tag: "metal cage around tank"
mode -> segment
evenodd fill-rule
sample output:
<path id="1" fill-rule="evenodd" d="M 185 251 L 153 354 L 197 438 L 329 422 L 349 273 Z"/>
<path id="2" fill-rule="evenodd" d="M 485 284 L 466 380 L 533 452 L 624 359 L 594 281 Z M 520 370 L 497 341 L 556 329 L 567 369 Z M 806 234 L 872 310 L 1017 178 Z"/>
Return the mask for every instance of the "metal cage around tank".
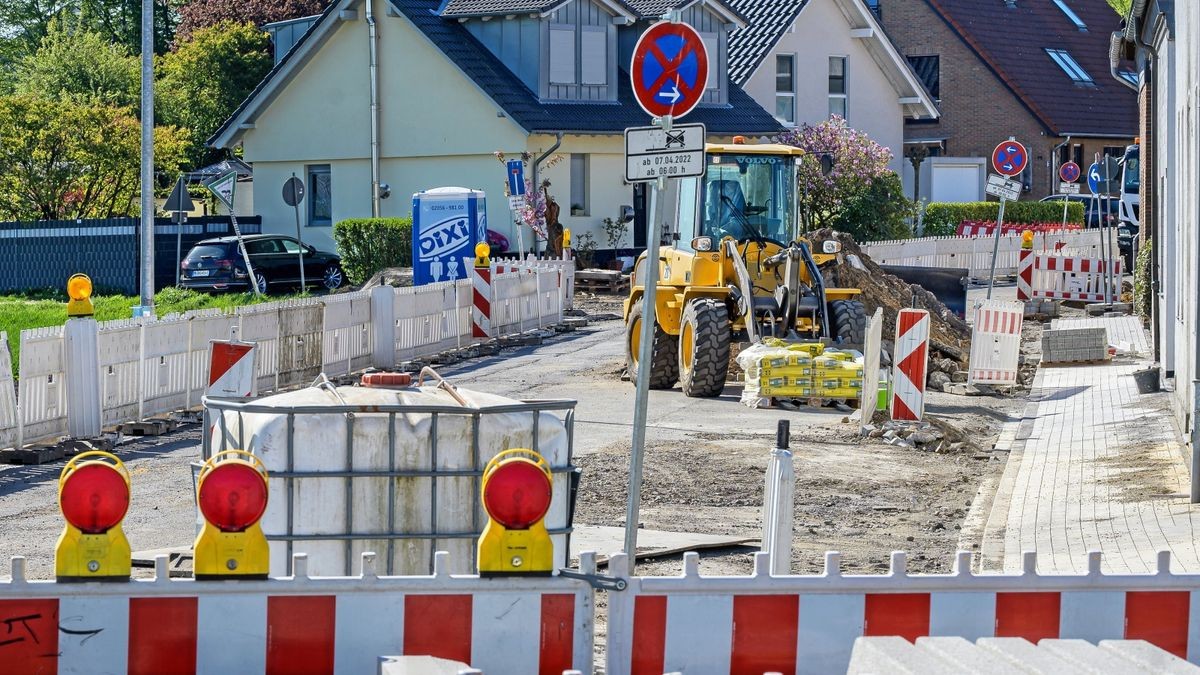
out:
<path id="1" fill-rule="evenodd" d="M 267 533 L 268 541 L 286 541 L 287 560 L 291 561 L 297 541 L 345 541 L 346 576 L 351 574 L 352 545 L 355 540 L 387 540 L 386 574 L 392 574 L 397 540 L 430 540 L 429 570 L 433 570 L 437 539 L 478 539 L 484 526 L 480 490 L 486 460 L 481 459 L 480 425 L 485 416 L 509 413 L 530 413 L 532 450 L 540 453 L 539 424 L 542 412 L 554 414 L 563 424 L 567 441 L 566 464 L 552 467 L 553 475 L 566 474 L 568 487 L 565 527 L 548 528 L 549 535 L 562 535 L 568 549 L 564 558 L 569 558 L 569 544 L 581 471 L 573 465 L 575 400 L 527 400 L 512 404 L 471 407 L 395 404 L 367 405 L 262 405 L 251 400 L 204 397 L 204 429 L 202 445 L 202 461 L 226 449 L 246 449 L 245 426 L 242 415 L 256 413 L 286 416 L 287 434 L 286 471 L 270 470 L 269 481 L 283 480 L 286 484 L 286 533 Z M 297 415 L 343 415 L 346 419 L 346 470 L 328 471 L 296 471 L 295 423 Z M 304 478 L 345 480 L 345 505 L 344 532 L 336 534 L 295 534 L 295 480 Z M 472 531 L 437 531 L 438 478 L 473 477 Z M 396 532 L 396 478 L 431 478 L 430 498 L 431 532 Z M 382 533 L 354 533 L 353 481 L 362 478 L 388 478 L 387 532 Z M 354 470 L 354 427 L 356 416 L 388 416 L 389 470 Z M 428 414 L 431 419 L 429 435 L 430 452 L 429 469 L 396 469 L 396 415 Z M 447 416 L 471 418 L 471 469 L 438 470 L 438 419 Z M 234 413 L 238 419 L 236 439 L 232 439 L 225 413 Z M 220 442 L 214 446 L 213 429 L 220 429 Z M 477 566 L 473 559 L 471 571 L 475 573 Z"/>

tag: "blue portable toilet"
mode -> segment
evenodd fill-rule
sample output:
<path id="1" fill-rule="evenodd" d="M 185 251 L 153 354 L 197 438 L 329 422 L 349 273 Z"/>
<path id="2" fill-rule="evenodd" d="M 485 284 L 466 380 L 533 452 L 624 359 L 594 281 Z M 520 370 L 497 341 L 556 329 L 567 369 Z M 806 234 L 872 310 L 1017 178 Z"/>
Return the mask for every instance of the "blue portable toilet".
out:
<path id="1" fill-rule="evenodd" d="M 413 222 L 412 235 L 413 257 L 413 285 L 421 285 L 442 281 L 452 281 L 467 278 L 470 272 L 463 258 L 473 258 L 475 244 L 486 241 L 486 197 L 483 191 L 457 187 L 440 187 L 413 194 Z"/>

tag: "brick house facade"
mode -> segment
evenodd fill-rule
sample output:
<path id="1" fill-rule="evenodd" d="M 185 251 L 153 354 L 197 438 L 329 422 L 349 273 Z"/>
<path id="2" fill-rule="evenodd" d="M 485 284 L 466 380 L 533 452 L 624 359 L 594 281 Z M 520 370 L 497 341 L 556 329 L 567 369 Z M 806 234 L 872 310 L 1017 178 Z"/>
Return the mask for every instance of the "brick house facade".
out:
<path id="1" fill-rule="evenodd" d="M 1076 29 L 1050 0 L 1015 0 L 1016 7 L 1009 10 L 1004 0 L 876 0 L 881 24 L 902 54 L 909 58 L 938 101 L 941 117 L 933 120 L 908 120 L 905 125 L 906 152 L 922 146 L 935 155 L 962 157 L 989 157 L 996 144 L 1012 136 L 1026 145 L 1032 157 L 1029 173 L 1023 177 L 1027 187 L 1024 198 L 1037 199 L 1056 191 L 1058 166 L 1065 158 L 1077 161 L 1086 169 L 1096 155 L 1132 144 L 1137 125 L 1135 94 L 1112 79 L 1106 66 L 1098 65 L 1107 59 L 1107 37 L 1120 18 L 1101 3 L 1066 0 L 1095 25 L 1086 32 Z M 1094 80 L 1090 86 L 1076 87 L 1044 50 L 1066 46 Z M 1021 22 L 1023 31 L 1017 38 L 1027 44 L 1023 58 L 1006 61 L 1004 51 L 990 49 L 997 32 L 1006 30 L 1005 22 Z M 1061 98 L 1085 94 L 1084 114 L 1074 115 L 1069 106 L 1047 103 L 1055 88 Z M 1070 134 L 1070 148 L 1054 151 Z M 1086 8 L 1099 4 L 1107 15 Z"/>

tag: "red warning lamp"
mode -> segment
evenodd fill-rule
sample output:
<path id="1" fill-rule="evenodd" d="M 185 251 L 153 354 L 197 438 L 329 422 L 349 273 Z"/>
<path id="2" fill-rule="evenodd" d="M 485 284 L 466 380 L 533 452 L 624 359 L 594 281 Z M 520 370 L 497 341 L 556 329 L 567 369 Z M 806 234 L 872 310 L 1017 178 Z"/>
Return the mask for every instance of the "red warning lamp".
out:
<path id="1" fill-rule="evenodd" d="M 533 461 L 501 462 L 490 475 L 483 489 L 484 506 L 489 515 L 506 528 L 516 530 L 525 530 L 541 519 L 549 509 L 552 493 L 550 477 Z"/>
<path id="2" fill-rule="evenodd" d="M 205 519 L 223 532 L 242 532 L 259 520 L 265 511 L 267 504 L 267 487 L 260 472 L 250 464 L 227 462 L 217 465 L 207 476 L 198 493 L 198 505 Z"/>
<path id="3" fill-rule="evenodd" d="M 238 577 L 265 578 L 269 571 L 269 547 L 260 523 L 268 504 L 268 477 L 264 464 L 251 453 L 239 450 L 229 450 L 215 455 L 204 464 L 197 478 L 197 505 L 205 521 L 194 543 L 194 574 L 197 579 Z"/>
<path id="4" fill-rule="evenodd" d="M 540 454 L 526 449 L 512 449 L 496 455 L 483 471 L 481 493 L 483 505 L 489 517 L 478 543 L 478 567 L 480 575 L 550 574 L 553 566 L 553 545 L 543 520 L 552 502 L 552 487 L 550 466 Z"/>
<path id="5" fill-rule="evenodd" d="M 65 466 L 59 478 L 59 504 L 66 523 L 56 547 L 56 576 L 61 580 L 127 580 L 131 570 L 131 550 L 121 526 L 130 504 L 130 477 L 120 459 L 110 453 L 94 451 L 79 454 Z"/>

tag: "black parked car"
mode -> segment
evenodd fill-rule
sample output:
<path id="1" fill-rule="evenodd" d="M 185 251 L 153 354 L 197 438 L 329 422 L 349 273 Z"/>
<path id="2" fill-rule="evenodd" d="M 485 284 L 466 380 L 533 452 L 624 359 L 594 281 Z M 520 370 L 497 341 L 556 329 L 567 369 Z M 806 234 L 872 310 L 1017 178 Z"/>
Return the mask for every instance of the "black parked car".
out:
<path id="1" fill-rule="evenodd" d="M 294 238 L 276 235 L 246 235 L 243 239 L 260 293 L 265 293 L 274 288 L 300 286 L 299 254 L 303 253 L 305 281 L 308 286 L 321 286 L 329 290 L 337 289 L 346 282 L 337 254 L 319 251 L 310 245 L 303 245 Z M 190 250 L 182 263 L 181 283 L 183 287 L 199 290 L 250 290 L 249 277 L 235 236 L 201 241 Z"/>
<path id="2" fill-rule="evenodd" d="M 1101 213 L 1107 213 L 1103 224 L 1108 227 L 1117 227 L 1119 220 L 1119 200 L 1115 199 L 1103 200 L 1094 200 L 1090 196 L 1080 195 L 1065 195 L 1057 194 L 1042 198 L 1040 202 L 1061 202 L 1065 198 L 1073 202 L 1078 202 L 1084 204 L 1086 226 L 1091 229 L 1101 226 Z"/>

